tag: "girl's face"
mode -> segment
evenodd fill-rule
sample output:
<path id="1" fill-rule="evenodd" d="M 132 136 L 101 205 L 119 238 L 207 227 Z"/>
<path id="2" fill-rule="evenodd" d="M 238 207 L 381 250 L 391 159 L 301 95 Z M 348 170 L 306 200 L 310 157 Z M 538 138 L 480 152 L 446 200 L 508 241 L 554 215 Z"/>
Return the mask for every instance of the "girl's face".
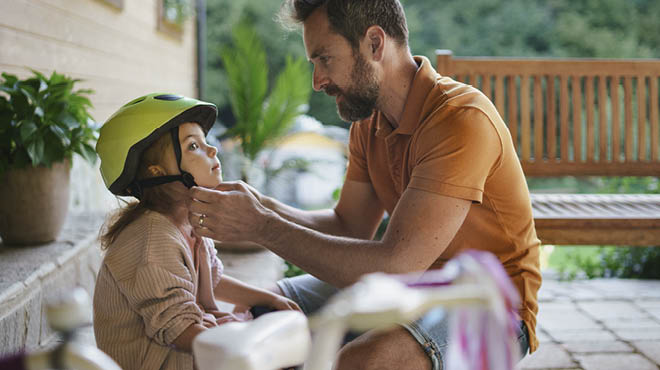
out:
<path id="1" fill-rule="evenodd" d="M 217 148 L 206 143 L 205 135 L 200 125 L 193 122 L 181 124 L 179 128 L 179 140 L 181 148 L 181 169 L 191 174 L 198 185 L 207 188 L 214 188 L 222 182 L 221 166 L 217 156 Z"/>

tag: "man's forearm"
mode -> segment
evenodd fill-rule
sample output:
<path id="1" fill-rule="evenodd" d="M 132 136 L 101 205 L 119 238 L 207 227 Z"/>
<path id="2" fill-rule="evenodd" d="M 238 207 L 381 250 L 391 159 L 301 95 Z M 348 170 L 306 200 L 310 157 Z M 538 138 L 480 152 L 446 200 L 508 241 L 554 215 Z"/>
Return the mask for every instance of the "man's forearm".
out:
<path id="1" fill-rule="evenodd" d="M 294 264 L 311 273 L 318 278 L 338 287 L 343 287 L 351 284 L 358 280 L 361 275 L 372 272 L 381 271 L 393 273 L 398 273 L 403 271 L 396 271 L 397 265 L 393 263 L 397 258 L 388 246 L 379 241 L 365 240 L 326 234 L 304 226 L 278 214 L 268 218 L 264 225 L 262 232 L 257 235 L 254 241 L 264 246 Z"/>
<path id="2" fill-rule="evenodd" d="M 346 225 L 342 221 L 341 217 L 336 213 L 334 209 L 327 209 L 306 211 L 285 204 L 270 197 L 262 196 L 260 200 L 263 205 L 276 213 L 286 220 L 305 227 L 314 230 L 327 234 L 338 236 L 361 237 L 357 232 L 352 230 Z M 364 238 L 371 238 L 367 236 Z"/>

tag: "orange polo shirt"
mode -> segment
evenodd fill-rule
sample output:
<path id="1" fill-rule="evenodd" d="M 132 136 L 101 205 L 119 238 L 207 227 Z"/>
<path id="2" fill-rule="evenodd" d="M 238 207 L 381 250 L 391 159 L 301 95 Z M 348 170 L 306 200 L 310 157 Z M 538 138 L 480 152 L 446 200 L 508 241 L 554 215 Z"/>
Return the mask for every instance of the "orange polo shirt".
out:
<path id="1" fill-rule="evenodd" d="M 354 123 L 351 128 L 347 180 L 371 183 L 384 209 L 391 215 L 405 188 L 411 188 L 472 201 L 472 205 L 463 224 L 452 241 L 430 268 L 440 268 L 451 258 L 464 249 L 486 250 L 495 254 L 504 267 L 521 296 L 520 316 L 527 326 L 530 334 L 530 350 L 534 351 L 539 344 L 535 334 L 537 303 L 537 292 L 541 283 L 539 260 L 540 242 L 536 234 L 527 184 L 508 129 L 492 103 L 478 90 L 470 86 L 439 75 L 426 57 L 414 57 L 419 66 L 406 102 L 400 125 L 395 129 L 381 112 L 376 112 L 368 119 Z"/>

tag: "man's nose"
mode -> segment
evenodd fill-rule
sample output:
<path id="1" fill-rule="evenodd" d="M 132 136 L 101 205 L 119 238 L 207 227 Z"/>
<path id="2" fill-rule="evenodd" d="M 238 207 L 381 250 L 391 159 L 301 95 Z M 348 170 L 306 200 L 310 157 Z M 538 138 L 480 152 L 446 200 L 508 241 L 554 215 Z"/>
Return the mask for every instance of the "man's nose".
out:
<path id="1" fill-rule="evenodd" d="M 328 84 L 329 80 L 326 75 L 322 73 L 319 69 L 319 68 L 314 67 L 313 76 L 313 89 L 318 92 L 324 90 Z"/>

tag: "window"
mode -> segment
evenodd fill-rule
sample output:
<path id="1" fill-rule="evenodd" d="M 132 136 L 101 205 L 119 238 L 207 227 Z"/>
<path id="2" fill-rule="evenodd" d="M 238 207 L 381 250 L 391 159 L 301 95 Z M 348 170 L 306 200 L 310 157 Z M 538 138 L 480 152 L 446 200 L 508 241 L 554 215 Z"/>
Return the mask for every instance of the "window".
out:
<path id="1" fill-rule="evenodd" d="M 182 36 L 183 27 L 186 21 L 194 15 L 194 11 L 193 0 L 158 0 L 158 29 L 172 36 L 180 39 Z"/>
<path id="2" fill-rule="evenodd" d="M 103 2 L 109 4 L 118 9 L 123 9 L 124 5 L 124 0 L 100 0 Z"/>

